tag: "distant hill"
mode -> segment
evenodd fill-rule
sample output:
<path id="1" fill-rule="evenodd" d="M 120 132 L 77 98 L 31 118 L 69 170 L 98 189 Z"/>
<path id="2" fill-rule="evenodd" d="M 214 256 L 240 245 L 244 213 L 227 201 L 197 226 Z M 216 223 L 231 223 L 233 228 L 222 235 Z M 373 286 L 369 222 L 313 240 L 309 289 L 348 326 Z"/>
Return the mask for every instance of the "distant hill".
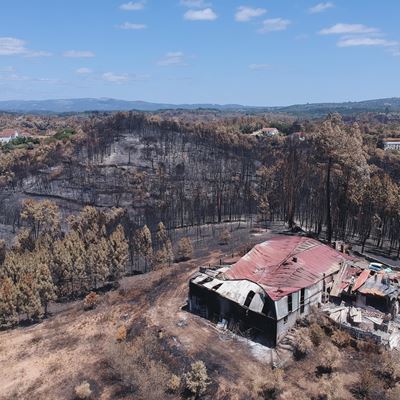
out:
<path id="1" fill-rule="evenodd" d="M 130 110 L 147 111 L 156 111 L 172 109 L 194 110 L 199 109 L 212 109 L 221 111 L 248 112 L 252 113 L 267 112 L 282 112 L 294 115 L 312 116 L 317 117 L 332 112 L 339 112 L 343 114 L 349 114 L 363 112 L 383 112 L 387 111 L 396 112 L 400 112 L 400 98 L 393 98 L 379 99 L 356 102 L 330 103 L 321 103 L 303 104 L 280 107 L 258 107 L 233 104 L 219 105 L 221 104 L 178 104 L 156 103 L 141 101 L 130 101 L 107 98 L 82 98 L 78 99 L 69 99 L 26 101 L 13 100 L 11 101 L 0 101 L 0 111 L 26 113 L 26 112 L 37 113 L 62 113 L 96 111 L 126 111 Z"/>
<path id="2" fill-rule="evenodd" d="M 66 99 L 27 101 L 20 100 L 0 101 L 0 111 L 13 112 L 47 112 L 58 113 L 75 112 L 98 111 L 126 111 L 130 110 L 147 111 L 154 111 L 172 109 L 185 109 L 189 110 L 202 109 L 232 110 L 237 111 L 254 108 L 232 104 L 227 105 L 211 104 L 178 104 L 153 103 L 142 101 L 130 101 L 107 98 L 80 98 L 78 99 Z"/>

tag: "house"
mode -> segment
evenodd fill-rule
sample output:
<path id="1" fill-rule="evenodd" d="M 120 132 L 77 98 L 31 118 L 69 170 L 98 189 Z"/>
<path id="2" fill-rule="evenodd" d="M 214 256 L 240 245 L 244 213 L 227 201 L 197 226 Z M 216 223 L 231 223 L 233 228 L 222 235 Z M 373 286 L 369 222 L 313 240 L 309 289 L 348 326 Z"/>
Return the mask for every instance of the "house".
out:
<path id="1" fill-rule="evenodd" d="M 336 276 L 344 265 L 353 262 L 353 258 L 334 249 L 314 239 L 296 236 L 279 236 L 257 245 L 241 259 L 231 266 L 223 266 L 217 269 L 202 268 L 189 282 L 189 310 L 220 324 L 229 329 L 242 333 L 248 331 L 256 334 L 261 333 L 269 345 L 274 346 L 281 340 L 298 319 L 309 314 L 313 305 L 317 306 L 327 298 Z"/>
<path id="2" fill-rule="evenodd" d="M 251 136 L 259 138 L 266 137 L 271 137 L 279 135 L 280 131 L 276 128 L 263 128 L 261 129 L 256 131 L 251 134 Z"/>
<path id="3" fill-rule="evenodd" d="M 387 138 L 383 139 L 383 146 L 384 150 L 400 150 L 400 138 Z"/>
<path id="4" fill-rule="evenodd" d="M 0 143 L 4 144 L 9 142 L 14 139 L 15 139 L 20 136 L 19 132 L 17 130 L 11 129 L 6 129 L 2 131 L 0 131 Z"/>
<path id="5" fill-rule="evenodd" d="M 292 141 L 296 141 L 303 142 L 306 140 L 306 136 L 305 132 L 301 131 L 298 131 L 291 134 L 289 136 Z"/>

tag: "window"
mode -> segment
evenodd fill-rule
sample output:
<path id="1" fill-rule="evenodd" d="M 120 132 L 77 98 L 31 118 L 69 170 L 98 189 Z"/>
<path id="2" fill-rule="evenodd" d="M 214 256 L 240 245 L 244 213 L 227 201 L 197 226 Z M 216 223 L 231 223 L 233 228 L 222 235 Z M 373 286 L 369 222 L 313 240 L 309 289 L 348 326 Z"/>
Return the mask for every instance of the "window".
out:
<path id="1" fill-rule="evenodd" d="M 293 310 L 293 301 L 292 294 L 289 294 L 288 297 L 288 313 L 291 313 Z"/>
<path id="2" fill-rule="evenodd" d="M 212 290 L 217 291 L 222 285 L 222 283 L 220 283 L 212 287 Z"/>
<path id="3" fill-rule="evenodd" d="M 255 292 L 251 291 L 248 294 L 244 304 L 245 307 L 249 307 L 251 302 L 253 299 L 255 295 Z"/>
<path id="4" fill-rule="evenodd" d="M 300 299 L 300 312 L 301 314 L 304 313 L 305 307 L 305 288 L 303 288 L 302 290 L 301 288 Z"/>

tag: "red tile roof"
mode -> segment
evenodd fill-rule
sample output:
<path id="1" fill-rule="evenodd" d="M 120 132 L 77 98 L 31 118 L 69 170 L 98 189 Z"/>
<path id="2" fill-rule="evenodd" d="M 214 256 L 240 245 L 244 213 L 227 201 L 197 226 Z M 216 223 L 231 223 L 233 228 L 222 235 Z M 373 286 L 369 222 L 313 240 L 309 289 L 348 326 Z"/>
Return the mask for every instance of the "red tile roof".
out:
<path id="1" fill-rule="evenodd" d="M 263 287 L 268 295 L 275 301 L 289 294 L 310 286 L 321 280 L 324 274 L 328 275 L 339 270 L 341 261 L 353 259 L 314 239 L 296 236 L 283 236 L 273 238 L 256 246 L 236 263 L 226 274 L 228 279 L 233 279 L 237 280 L 246 279 L 256 283 Z"/>
<path id="2" fill-rule="evenodd" d="M 14 137 L 14 136 L 16 132 L 16 130 L 14 129 L 6 129 L 2 131 L 0 131 L 0 136 L 1 138 Z"/>
<path id="3" fill-rule="evenodd" d="M 386 138 L 382 140 L 385 142 L 400 142 L 400 138 Z"/>

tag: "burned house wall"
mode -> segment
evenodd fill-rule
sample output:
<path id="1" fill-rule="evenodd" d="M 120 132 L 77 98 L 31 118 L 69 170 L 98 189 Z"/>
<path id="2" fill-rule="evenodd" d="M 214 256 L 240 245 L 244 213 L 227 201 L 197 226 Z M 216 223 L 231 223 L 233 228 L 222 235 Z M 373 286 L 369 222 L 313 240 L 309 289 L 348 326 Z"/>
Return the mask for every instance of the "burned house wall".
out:
<path id="1" fill-rule="evenodd" d="M 315 306 L 321 303 L 324 286 L 323 281 L 321 281 L 316 284 L 304 289 L 300 290 L 282 298 L 276 302 L 277 315 L 278 319 L 277 324 L 277 342 L 279 342 L 286 334 L 289 329 L 295 325 L 298 318 L 302 318 L 310 313 L 313 305 Z"/>
<path id="2" fill-rule="evenodd" d="M 263 310 L 265 314 L 252 311 L 252 310 L 220 295 L 216 292 L 208 289 L 200 285 L 190 282 L 189 287 L 189 310 L 216 323 L 226 319 L 226 328 L 238 333 L 243 334 L 249 330 L 254 330 L 254 333 L 262 333 L 269 344 L 276 345 L 276 324 L 274 303 L 270 299 L 266 299 Z"/>

